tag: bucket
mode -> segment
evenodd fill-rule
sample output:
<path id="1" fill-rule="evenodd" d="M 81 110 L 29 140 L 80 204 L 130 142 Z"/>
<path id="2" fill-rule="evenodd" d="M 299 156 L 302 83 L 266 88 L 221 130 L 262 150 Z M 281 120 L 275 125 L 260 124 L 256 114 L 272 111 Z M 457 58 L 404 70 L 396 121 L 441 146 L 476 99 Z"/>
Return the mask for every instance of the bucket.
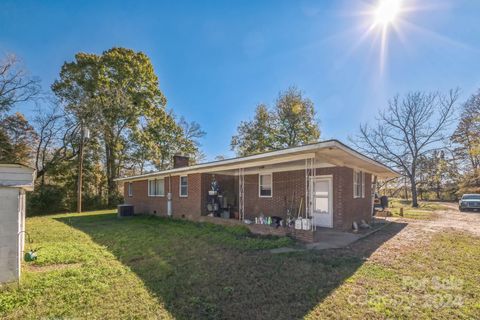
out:
<path id="1" fill-rule="evenodd" d="M 300 219 L 296 219 L 295 222 L 295 229 L 300 230 L 302 229 L 302 219 L 298 218 Z"/>
<path id="2" fill-rule="evenodd" d="M 302 229 L 305 230 L 310 230 L 311 228 L 311 223 L 310 219 L 301 219 L 302 221 Z"/>

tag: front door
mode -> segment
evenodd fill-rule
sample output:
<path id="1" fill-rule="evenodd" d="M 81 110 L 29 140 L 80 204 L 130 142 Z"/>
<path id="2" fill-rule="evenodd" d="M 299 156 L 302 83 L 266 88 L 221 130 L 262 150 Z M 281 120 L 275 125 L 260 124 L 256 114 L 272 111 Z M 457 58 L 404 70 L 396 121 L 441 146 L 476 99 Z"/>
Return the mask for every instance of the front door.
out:
<path id="1" fill-rule="evenodd" d="M 331 177 L 317 177 L 312 180 L 312 211 L 313 221 L 314 225 L 321 227 L 333 227 L 332 197 L 332 181 Z"/>

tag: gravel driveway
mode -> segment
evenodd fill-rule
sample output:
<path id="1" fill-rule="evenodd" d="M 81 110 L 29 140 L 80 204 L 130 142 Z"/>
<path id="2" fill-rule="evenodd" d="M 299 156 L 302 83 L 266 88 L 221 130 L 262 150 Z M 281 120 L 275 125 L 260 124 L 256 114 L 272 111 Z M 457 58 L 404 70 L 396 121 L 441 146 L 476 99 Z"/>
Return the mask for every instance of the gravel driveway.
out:
<path id="1" fill-rule="evenodd" d="M 434 218 L 427 220 L 412 219 L 395 217 L 388 218 L 389 221 L 393 222 L 389 227 L 382 230 L 375 234 L 353 244 L 350 249 L 360 252 L 369 252 L 372 248 L 376 248 L 368 259 L 380 262 L 387 265 L 403 254 L 411 251 L 420 250 L 427 248 L 430 241 L 435 234 L 452 231 L 469 233 L 480 238 L 480 212 L 460 212 L 457 205 L 453 203 L 438 203 L 447 207 L 445 210 L 439 210 L 435 211 Z"/>

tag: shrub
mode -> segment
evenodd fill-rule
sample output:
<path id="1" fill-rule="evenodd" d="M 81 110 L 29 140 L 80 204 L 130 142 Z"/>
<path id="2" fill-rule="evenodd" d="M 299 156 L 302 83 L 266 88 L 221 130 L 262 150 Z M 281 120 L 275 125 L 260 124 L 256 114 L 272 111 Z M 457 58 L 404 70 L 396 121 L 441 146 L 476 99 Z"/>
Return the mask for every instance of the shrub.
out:
<path id="1" fill-rule="evenodd" d="M 27 214 L 29 216 L 36 215 L 40 215 L 52 213 L 63 212 L 68 211 L 72 209 L 72 204 L 69 205 L 70 201 L 65 190 L 61 186 L 53 185 L 44 185 L 40 188 L 36 188 L 33 192 L 27 194 L 27 202 L 26 200 Z"/>

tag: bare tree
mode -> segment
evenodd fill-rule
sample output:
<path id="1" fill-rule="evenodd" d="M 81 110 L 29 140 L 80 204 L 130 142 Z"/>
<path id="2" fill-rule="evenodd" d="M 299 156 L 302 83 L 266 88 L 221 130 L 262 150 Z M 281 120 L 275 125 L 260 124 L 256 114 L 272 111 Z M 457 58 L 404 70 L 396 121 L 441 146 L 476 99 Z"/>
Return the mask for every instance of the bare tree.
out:
<path id="1" fill-rule="evenodd" d="M 411 189 L 413 207 L 418 207 L 417 194 L 417 171 L 420 157 L 434 150 L 441 148 L 446 137 L 445 132 L 454 119 L 454 107 L 458 98 L 459 90 L 450 90 L 448 94 L 444 95 L 437 92 L 430 93 L 414 92 L 408 94 L 401 99 L 397 96 L 390 101 L 387 109 L 379 113 L 374 126 L 364 124 L 360 126 L 360 133 L 352 140 L 359 150 L 397 169 L 409 180 Z"/>
<path id="2" fill-rule="evenodd" d="M 34 120 L 35 125 L 38 133 L 38 142 L 36 148 L 35 166 L 37 174 L 37 179 L 40 179 L 43 185 L 44 179 L 46 173 L 60 163 L 64 161 L 68 161 L 74 159 L 78 153 L 77 141 L 80 128 L 77 122 L 72 119 L 72 116 L 65 112 L 62 108 L 57 105 L 48 110 L 43 109 L 37 111 L 37 115 Z"/>
<path id="3" fill-rule="evenodd" d="M 221 154 L 222 155 L 218 155 L 214 157 L 214 161 L 219 161 L 227 159 L 227 157 Z"/>
<path id="4" fill-rule="evenodd" d="M 202 131 L 200 124 L 194 121 L 189 122 L 182 116 L 178 122 L 179 126 L 182 128 L 184 135 L 185 142 L 193 147 L 187 148 L 193 151 L 193 159 L 192 159 L 194 163 L 200 163 L 206 160 L 206 155 L 201 149 L 201 144 L 199 140 L 203 138 L 207 134 L 203 129 Z"/>
<path id="5" fill-rule="evenodd" d="M 39 80 L 35 78 L 29 77 L 19 60 L 15 55 L 8 55 L 1 60 L 0 61 L 0 114 L 7 112 L 17 103 L 30 100 L 40 93 L 40 89 Z"/>

